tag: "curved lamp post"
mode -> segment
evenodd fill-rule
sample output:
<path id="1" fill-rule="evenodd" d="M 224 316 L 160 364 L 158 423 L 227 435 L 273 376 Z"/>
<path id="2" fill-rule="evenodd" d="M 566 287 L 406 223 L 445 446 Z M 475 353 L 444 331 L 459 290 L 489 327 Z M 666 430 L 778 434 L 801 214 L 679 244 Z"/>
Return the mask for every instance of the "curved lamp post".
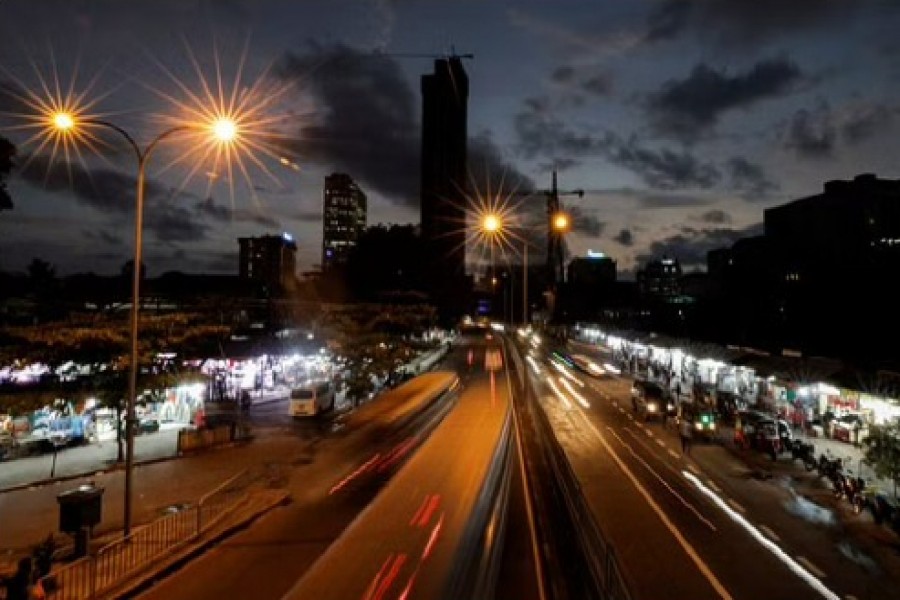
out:
<path id="1" fill-rule="evenodd" d="M 122 136 L 133 150 L 137 159 L 136 210 L 134 236 L 134 258 L 132 288 L 132 303 L 130 319 L 130 365 L 128 395 L 126 399 L 126 413 L 125 424 L 126 440 L 125 463 L 124 537 L 131 533 L 132 516 L 135 416 L 135 409 L 137 398 L 137 379 L 139 370 L 138 343 L 142 249 L 143 213 L 145 194 L 146 164 L 154 151 L 163 140 L 175 134 L 205 128 L 218 144 L 229 144 L 237 138 L 239 132 L 237 123 L 233 119 L 221 117 L 201 126 L 179 125 L 166 130 L 159 134 L 142 149 L 127 131 L 110 122 L 91 118 L 81 119 L 69 112 L 58 112 L 50 116 L 50 125 L 62 134 L 74 134 L 80 126 L 96 126 L 112 130 Z"/>

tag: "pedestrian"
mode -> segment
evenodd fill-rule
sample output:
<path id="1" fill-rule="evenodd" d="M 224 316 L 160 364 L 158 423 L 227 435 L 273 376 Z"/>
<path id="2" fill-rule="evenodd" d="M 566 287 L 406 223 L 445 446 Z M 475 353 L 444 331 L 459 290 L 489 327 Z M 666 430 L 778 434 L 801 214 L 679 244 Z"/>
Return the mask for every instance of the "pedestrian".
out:
<path id="1" fill-rule="evenodd" d="M 33 567 L 31 557 L 24 557 L 19 560 L 17 570 L 13 576 L 4 580 L 3 582 L 6 589 L 6 596 L 7 600 L 28 600 L 33 582 Z"/>
<path id="2" fill-rule="evenodd" d="M 738 414 L 735 421 L 734 436 L 734 440 L 735 446 L 742 450 L 747 449 L 747 442 L 742 420 L 740 414 Z"/>
<path id="3" fill-rule="evenodd" d="M 679 424 L 682 449 L 683 454 L 691 455 L 691 447 L 693 431 L 692 430 L 692 422 L 682 416 Z"/>

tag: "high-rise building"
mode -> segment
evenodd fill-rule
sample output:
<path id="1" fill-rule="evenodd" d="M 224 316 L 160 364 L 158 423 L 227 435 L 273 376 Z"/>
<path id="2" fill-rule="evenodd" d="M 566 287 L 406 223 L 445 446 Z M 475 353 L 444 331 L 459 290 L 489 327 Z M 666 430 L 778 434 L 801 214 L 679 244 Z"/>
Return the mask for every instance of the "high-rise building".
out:
<path id="1" fill-rule="evenodd" d="M 680 280 L 682 273 L 681 267 L 678 260 L 664 256 L 662 259 L 651 260 L 642 268 L 637 271 L 636 276 L 639 292 L 644 298 L 666 299 L 680 294 Z"/>
<path id="2" fill-rule="evenodd" d="M 295 255 L 297 247 L 293 237 L 287 233 L 279 235 L 267 235 L 259 237 L 251 237 L 239 238 L 239 279 L 246 281 L 251 281 L 259 283 L 266 287 L 269 292 L 281 291 L 292 286 L 294 282 L 296 270 Z"/>
<path id="3" fill-rule="evenodd" d="M 342 173 L 335 173 L 325 177 L 323 193 L 323 231 L 322 254 L 322 270 L 327 271 L 346 264 L 348 257 L 366 226 L 367 214 L 367 197 L 350 176 Z"/>
<path id="4" fill-rule="evenodd" d="M 434 73 L 421 76 L 422 105 L 421 196 L 421 217 L 422 235 L 428 249 L 434 276 L 429 287 L 434 299 L 445 313 L 454 312 L 454 304 L 462 293 L 461 284 L 465 276 L 465 213 L 467 153 L 467 119 L 468 79 L 459 56 L 434 61 Z"/>

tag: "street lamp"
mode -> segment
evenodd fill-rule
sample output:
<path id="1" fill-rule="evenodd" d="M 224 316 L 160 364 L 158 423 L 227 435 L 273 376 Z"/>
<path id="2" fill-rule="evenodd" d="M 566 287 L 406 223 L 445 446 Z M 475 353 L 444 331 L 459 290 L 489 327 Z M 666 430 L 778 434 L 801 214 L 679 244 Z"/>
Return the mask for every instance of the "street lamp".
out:
<path id="1" fill-rule="evenodd" d="M 125 420 L 126 442 L 125 465 L 124 537 L 130 534 L 132 521 L 135 409 L 137 399 L 138 353 L 138 334 L 142 248 L 143 213 L 145 194 L 146 164 L 160 142 L 174 134 L 200 130 L 209 133 L 209 143 L 225 146 L 236 142 L 240 132 L 237 122 L 232 118 L 219 116 L 207 123 L 185 124 L 172 127 L 159 134 L 142 149 L 127 131 L 110 122 L 93 118 L 79 119 L 72 112 L 60 111 L 49 115 L 50 126 L 63 136 L 77 136 L 79 127 L 84 126 L 100 127 L 114 131 L 123 137 L 134 151 L 138 166 L 136 189 L 136 210 L 134 236 L 134 261 L 132 285 L 132 303 L 130 319 L 130 365 L 128 395 L 126 399 L 126 416 Z"/>
<path id="2" fill-rule="evenodd" d="M 489 239 L 492 248 L 495 241 L 504 234 L 504 223 L 502 218 L 499 214 L 489 213 L 482 217 L 480 225 L 482 231 Z M 523 239 L 523 314 L 523 323 L 528 324 L 528 243 L 527 239 Z M 491 280 L 496 285 L 496 276 Z M 512 320 L 512 313 L 509 318 Z"/>

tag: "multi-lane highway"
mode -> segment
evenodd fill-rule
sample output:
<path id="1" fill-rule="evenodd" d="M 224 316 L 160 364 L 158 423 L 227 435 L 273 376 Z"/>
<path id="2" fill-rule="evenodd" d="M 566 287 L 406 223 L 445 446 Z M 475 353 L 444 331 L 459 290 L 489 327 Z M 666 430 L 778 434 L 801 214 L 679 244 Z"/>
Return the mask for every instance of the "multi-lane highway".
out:
<path id="1" fill-rule="evenodd" d="M 350 597 L 372 584 L 400 593 L 404 585 L 416 582 L 414 597 L 432 597 L 435 590 L 449 587 L 461 547 L 489 544 L 470 528 L 470 516 L 479 514 L 484 489 L 502 428 L 511 428 L 511 397 L 503 349 L 498 339 L 487 339 L 482 335 L 458 343 L 437 372 L 419 378 L 332 422 L 290 424 L 270 413 L 264 426 L 294 429 L 300 450 L 289 457 L 272 456 L 272 463 L 281 467 L 292 501 L 142 592 L 142 598 L 238 597 L 281 598 L 300 581 L 318 597 Z M 509 578 L 510 597 L 535 598 L 532 538 L 519 479 L 508 479 L 502 510 L 486 520 L 492 548 L 501 549 L 505 529 L 516 546 L 492 558 L 491 577 Z M 373 552 L 336 553 L 362 539 Z M 399 556 L 411 557 L 402 564 L 391 562 L 383 574 L 384 560 L 400 560 Z M 423 400 L 433 389 L 452 390 Z M 499 475 L 521 475 L 506 466 Z M 516 455 L 510 455 L 504 464 L 515 464 Z"/>
<path id="2" fill-rule="evenodd" d="M 629 396 L 630 380 L 623 377 L 595 377 L 550 358 L 548 348 L 527 346 L 530 377 L 536 389 L 536 397 L 571 464 L 585 498 L 604 537 L 612 544 L 633 598 L 898 598 L 900 591 L 890 577 L 847 557 L 847 540 L 836 539 L 833 531 L 803 520 L 790 511 L 791 492 L 776 482 L 756 480 L 750 470 L 719 445 L 695 443 L 689 455 L 683 454 L 674 424 L 646 423 L 634 416 Z"/>

